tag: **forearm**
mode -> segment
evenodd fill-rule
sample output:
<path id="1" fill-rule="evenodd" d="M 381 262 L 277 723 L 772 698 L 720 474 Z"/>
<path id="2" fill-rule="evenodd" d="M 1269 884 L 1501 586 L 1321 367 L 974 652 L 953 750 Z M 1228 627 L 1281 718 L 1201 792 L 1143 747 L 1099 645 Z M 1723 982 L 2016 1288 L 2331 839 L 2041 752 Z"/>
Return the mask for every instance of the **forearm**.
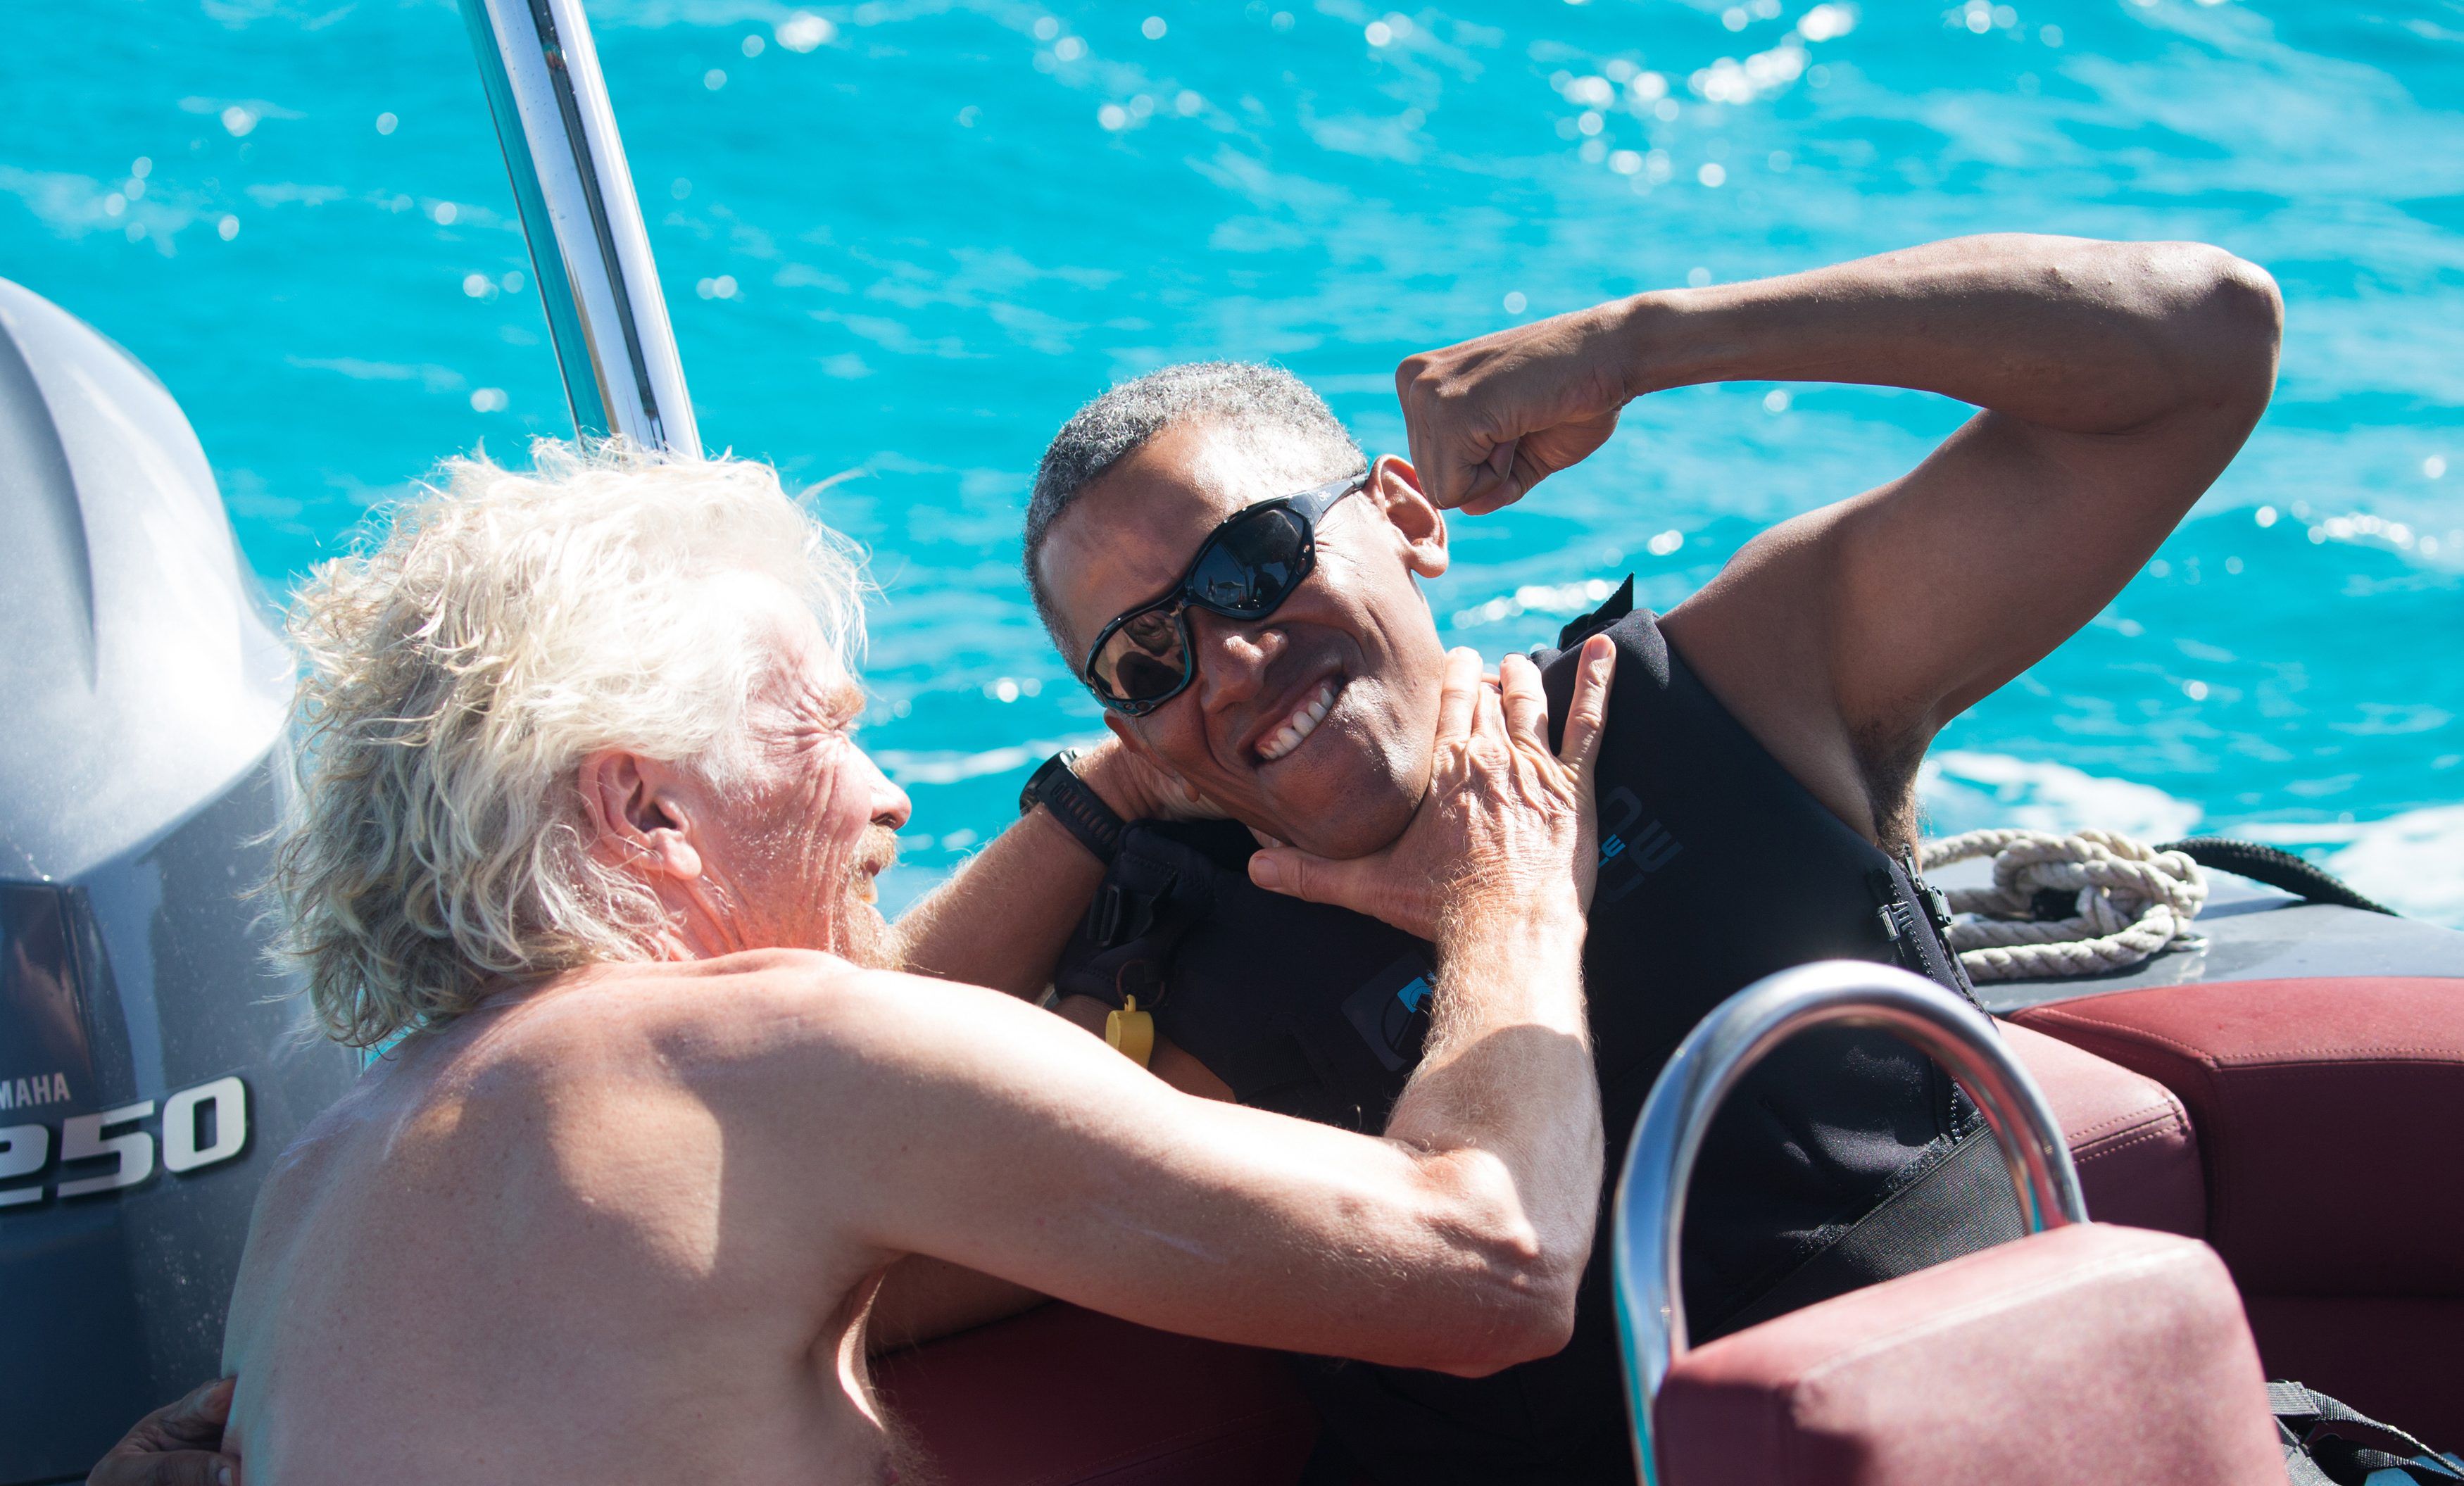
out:
<path id="1" fill-rule="evenodd" d="M 836 1079 L 811 1077 L 809 1058 L 778 1058 L 804 1075 L 777 1104 L 806 1113 L 778 1127 L 831 1127 L 840 1153 L 896 1147 L 902 1159 L 839 1165 L 802 1200 L 869 1246 L 947 1261 L 927 1267 L 904 1259 L 885 1283 L 874 1341 L 986 1319 L 1001 1291 L 979 1292 L 959 1271 L 973 1271 L 1149 1325 L 1223 1340 L 1451 1370 L 1488 1371 L 1562 1346 L 1597 1193 L 1595 1147 L 1578 1217 L 1530 1211 L 1533 1180 L 1483 1150 L 1436 1150 L 1177 1094 L 1057 1019 L 973 988 L 900 985 L 886 976 L 847 995 L 877 995 L 887 1012 L 857 1030 L 874 1051 Z M 760 1157 L 786 1171 L 813 1161 L 813 1147 L 781 1136 Z M 1546 1072 L 1548 1078 L 1589 1082 L 1587 1061 Z M 1555 1097 L 1516 1087 L 1516 1099 Z"/>
<path id="2" fill-rule="evenodd" d="M 1069 830 L 1040 805 L 1005 830 L 935 890 L 912 907 L 893 928 L 900 968 L 913 973 L 989 986 L 1024 997 L 1038 996 L 1048 983 L 1057 959 L 1101 882 L 1106 867 Z M 1131 819 L 1146 813 L 1143 804 L 1112 778 L 1110 766 L 1116 745 L 1107 743 L 1086 755 L 1077 767 L 1081 776 L 1116 814 Z"/>
<path id="3" fill-rule="evenodd" d="M 2075 238 L 2006 234 L 1950 240 L 1778 278 L 1701 289 L 1647 293 L 1603 308 L 1628 397 L 1705 382 L 1777 380 L 1879 384 L 1932 391 L 2062 432 L 2126 433 L 2189 406 L 2240 400 L 2254 384 L 2261 401 L 2274 377 L 2277 302 L 2267 275 L 2218 249 L 2188 243 L 2110 243 Z"/>
<path id="4" fill-rule="evenodd" d="M 1482 1169 L 1503 1172 L 1531 1237 L 1545 1254 L 1578 1269 L 1588 1251 L 1601 1176 L 1601 1119 L 1581 987 L 1582 918 L 1570 906 L 1565 910 L 1451 924 L 1442 935 L 1431 1030 L 1419 1066 L 1390 1116 L 1386 1135 L 1423 1152 L 1475 1156 L 1463 1169 L 1476 1188 Z"/>

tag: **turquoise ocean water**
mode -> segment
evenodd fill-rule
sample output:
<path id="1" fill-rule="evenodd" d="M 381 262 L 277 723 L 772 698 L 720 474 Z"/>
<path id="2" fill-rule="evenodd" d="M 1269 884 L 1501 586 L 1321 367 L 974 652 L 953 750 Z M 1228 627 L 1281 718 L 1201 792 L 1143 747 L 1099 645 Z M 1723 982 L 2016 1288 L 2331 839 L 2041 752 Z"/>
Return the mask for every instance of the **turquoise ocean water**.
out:
<path id="1" fill-rule="evenodd" d="M 1100 5 L 879 3 L 802 10 L 747 0 L 605 0 L 590 7 L 707 441 L 775 460 L 877 555 L 871 745 L 917 802 L 893 899 L 908 896 L 1004 823 L 1027 765 L 1100 723 L 1040 636 L 1015 577 L 1018 521 L 1031 467 L 1056 423 L 1109 381 L 1177 359 L 1276 359 L 1315 383 L 1373 450 L 1400 446 L 1390 371 L 1410 351 L 1645 287 L 1758 276 L 1960 232 L 2016 229 L 2219 242 L 2277 275 L 2289 317 L 2279 394 L 2241 459 L 2106 615 L 1944 734 L 1927 795 L 1940 828 L 2001 821 L 2246 830 L 2308 850 L 2405 907 L 2464 925 L 2464 5 L 2079 0 L 2032 5 L 1485 3 L 1389 13 L 1345 0 Z M 445 0 L 84 0 L 12 9 L 0 53 L 0 270 L 95 323 L 153 367 L 193 417 L 254 567 L 278 591 L 444 453 L 566 430 L 564 407 L 462 20 Z M 1917 393 L 1759 384 L 1667 393 L 1634 406 L 1615 446 L 1507 514 L 1457 524 L 1458 568 L 1432 594 L 1447 637 L 1494 655 L 1539 641 L 1627 570 L 1666 608 L 1763 525 L 1893 476 L 1957 423 L 1962 408 Z"/>

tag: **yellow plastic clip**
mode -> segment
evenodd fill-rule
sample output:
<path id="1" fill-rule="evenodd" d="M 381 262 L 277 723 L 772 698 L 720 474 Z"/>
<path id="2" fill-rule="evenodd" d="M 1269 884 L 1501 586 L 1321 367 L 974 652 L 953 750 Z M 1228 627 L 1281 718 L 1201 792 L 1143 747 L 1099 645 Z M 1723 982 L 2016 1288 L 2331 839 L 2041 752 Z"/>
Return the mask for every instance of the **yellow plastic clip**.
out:
<path id="1" fill-rule="evenodd" d="M 1124 1008 L 1109 1013 L 1104 1036 L 1108 1044 L 1143 1067 L 1148 1066 L 1154 1047 L 1155 1034 L 1152 1014 L 1138 1010 L 1134 996 L 1125 996 Z"/>

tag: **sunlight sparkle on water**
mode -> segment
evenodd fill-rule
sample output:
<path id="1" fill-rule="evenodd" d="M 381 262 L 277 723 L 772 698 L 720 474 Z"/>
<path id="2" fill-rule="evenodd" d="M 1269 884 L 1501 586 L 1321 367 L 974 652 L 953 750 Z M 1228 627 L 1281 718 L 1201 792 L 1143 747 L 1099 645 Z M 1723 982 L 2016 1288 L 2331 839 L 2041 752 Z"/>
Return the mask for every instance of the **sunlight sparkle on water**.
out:
<path id="1" fill-rule="evenodd" d="M 836 25 L 825 18 L 808 11 L 798 11 L 775 27 L 774 35 L 780 45 L 790 52 L 807 54 L 827 43 L 836 35 Z"/>
<path id="2" fill-rule="evenodd" d="M 1813 6 L 1797 22 L 1796 33 L 1809 42 L 1822 42 L 1845 35 L 1854 29 L 1856 18 L 1853 9 L 1844 5 L 1826 3 Z"/>

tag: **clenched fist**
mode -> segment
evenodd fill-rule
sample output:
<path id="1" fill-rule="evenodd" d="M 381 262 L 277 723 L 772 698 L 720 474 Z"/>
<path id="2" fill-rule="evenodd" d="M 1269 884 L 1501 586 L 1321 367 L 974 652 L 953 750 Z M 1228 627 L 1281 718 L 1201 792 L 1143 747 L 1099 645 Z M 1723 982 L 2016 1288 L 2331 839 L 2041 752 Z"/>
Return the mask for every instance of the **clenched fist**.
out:
<path id="1" fill-rule="evenodd" d="M 1396 375 L 1411 455 L 1428 494 L 1437 506 L 1481 515 L 1511 504 L 1547 476 L 1578 463 L 1608 440 L 1630 395 L 1624 371 L 1622 303 L 1612 303 L 1510 329 L 1405 359 Z"/>

